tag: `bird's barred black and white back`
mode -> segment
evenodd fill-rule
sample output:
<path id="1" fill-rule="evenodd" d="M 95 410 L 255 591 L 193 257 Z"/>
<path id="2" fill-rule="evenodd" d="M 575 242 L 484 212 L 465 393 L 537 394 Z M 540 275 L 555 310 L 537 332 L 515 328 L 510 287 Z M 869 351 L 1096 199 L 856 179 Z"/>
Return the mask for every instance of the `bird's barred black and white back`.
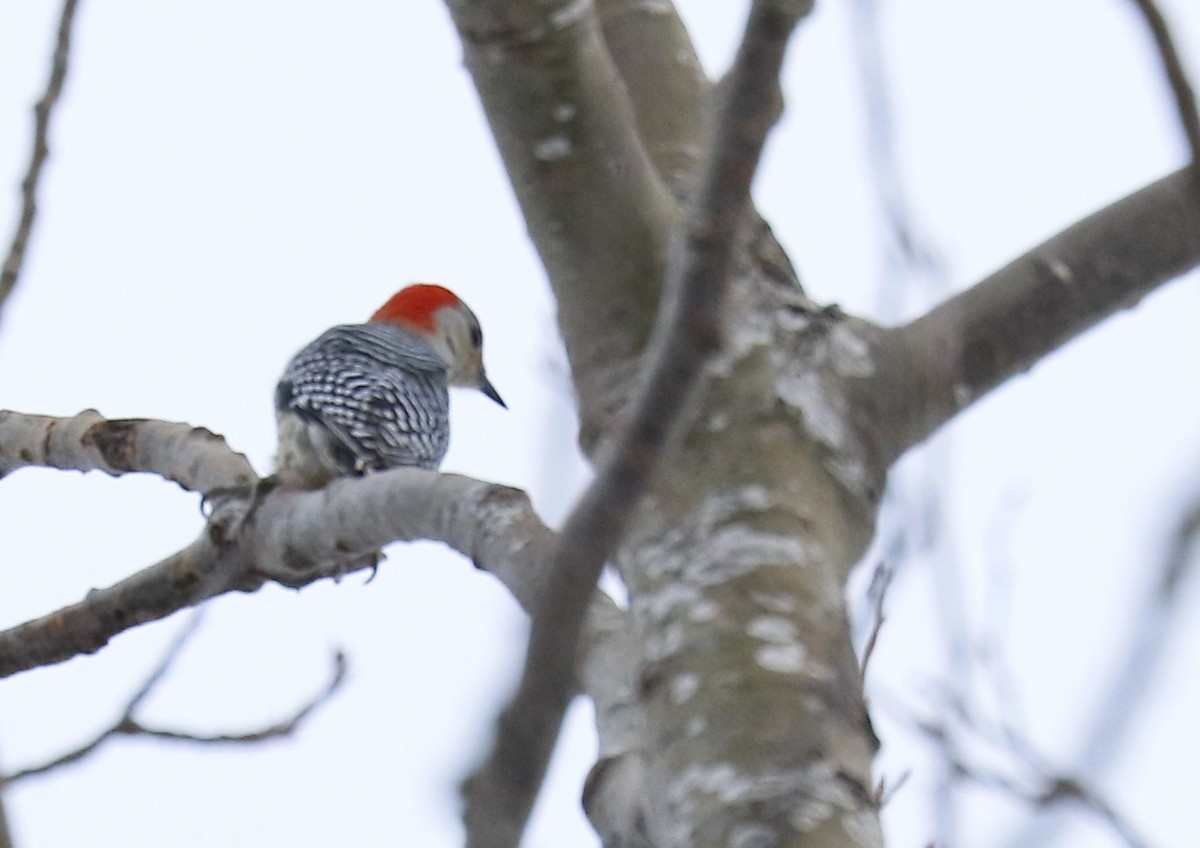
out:
<path id="1" fill-rule="evenodd" d="M 395 324 L 372 323 L 333 327 L 304 348 L 292 359 L 277 386 L 275 402 L 280 432 L 280 450 L 276 460 L 279 476 L 309 485 L 321 485 L 334 477 L 404 466 L 436 469 L 447 451 L 449 436 L 449 404 L 446 364 L 423 337 Z"/>

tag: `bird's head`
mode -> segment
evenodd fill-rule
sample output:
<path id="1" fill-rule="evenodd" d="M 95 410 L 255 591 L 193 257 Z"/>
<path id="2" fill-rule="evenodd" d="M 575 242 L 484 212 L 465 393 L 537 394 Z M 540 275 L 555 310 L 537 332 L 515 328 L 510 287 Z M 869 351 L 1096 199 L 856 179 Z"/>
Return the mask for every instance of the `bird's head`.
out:
<path id="1" fill-rule="evenodd" d="M 422 283 L 408 286 L 395 294 L 371 316 L 371 321 L 396 324 L 422 335 L 447 364 L 447 378 L 450 385 L 476 388 L 501 406 L 507 406 L 486 376 L 482 360 L 482 332 L 476 316 L 454 293 L 442 286 Z"/>

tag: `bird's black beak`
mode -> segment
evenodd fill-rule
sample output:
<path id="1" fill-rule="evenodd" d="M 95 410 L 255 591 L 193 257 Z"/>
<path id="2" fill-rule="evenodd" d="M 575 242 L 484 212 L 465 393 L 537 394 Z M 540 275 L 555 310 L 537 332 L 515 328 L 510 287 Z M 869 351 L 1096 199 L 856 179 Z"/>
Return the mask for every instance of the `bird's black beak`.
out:
<path id="1" fill-rule="evenodd" d="M 478 389 L 486 396 L 491 399 L 503 408 L 507 409 L 507 405 L 485 374 L 480 373 Z"/>

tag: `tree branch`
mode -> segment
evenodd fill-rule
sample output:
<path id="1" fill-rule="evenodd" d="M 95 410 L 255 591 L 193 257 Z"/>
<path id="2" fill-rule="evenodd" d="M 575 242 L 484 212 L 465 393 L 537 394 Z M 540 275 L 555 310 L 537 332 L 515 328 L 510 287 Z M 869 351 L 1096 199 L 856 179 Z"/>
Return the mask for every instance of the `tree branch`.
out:
<path id="1" fill-rule="evenodd" d="M 659 178 L 640 138 L 627 92 L 606 47 L 590 0 L 553 0 L 537 3 L 515 3 L 510 0 L 446 0 L 464 45 L 465 57 L 534 242 L 557 296 L 559 321 L 574 374 L 582 421 L 581 441 L 588 450 L 627 399 L 628 380 L 649 337 L 666 257 L 669 233 L 680 216 L 679 208 Z"/>
<path id="2" fill-rule="evenodd" d="M 1200 264 L 1200 205 L 1195 200 L 1191 172 L 1183 169 L 1084 219 L 969 289 L 948 299 L 925 315 L 902 327 L 876 332 L 874 343 L 875 374 L 848 386 L 854 401 L 856 426 L 882 469 L 998 385 L 1032 367 L 1037 361 L 1117 311 L 1132 307 L 1149 292 Z"/>
<path id="3" fill-rule="evenodd" d="M 1166 20 L 1154 0 L 1131 0 L 1143 16 L 1154 40 L 1167 82 L 1172 92 L 1184 134 L 1190 148 L 1195 191 L 1200 199 L 1200 120 L 1193 88 L 1189 81 Z"/>
<path id="4" fill-rule="evenodd" d="M 246 570 L 233 546 L 217 547 L 205 536 L 170 557 L 107 588 L 91 590 L 84 600 L 47 615 L 0 632 L 0 678 L 34 668 L 57 663 L 85 653 L 94 653 L 106 645 L 113 636 L 144 623 L 162 618 L 233 588 Z"/>
<path id="5" fill-rule="evenodd" d="M 719 346 L 722 309 L 738 231 L 750 206 L 749 189 L 767 135 L 777 111 L 776 87 L 786 45 L 795 23 L 811 9 L 811 3 L 760 0 L 754 3 L 721 111 L 712 155 L 676 261 L 670 264 L 658 329 L 631 417 L 593 483 L 566 522 L 553 561 L 543 602 L 535 609 L 520 689 L 500 718 L 496 745 L 488 761 L 469 778 L 464 788 L 469 846 L 516 847 L 540 785 L 574 685 L 575 659 L 581 626 L 600 571 L 619 543 L 624 526 L 647 487 L 673 427 L 706 362 Z"/>
<path id="6" fill-rule="evenodd" d="M 192 490 L 213 492 L 211 521 L 202 536 L 182 551 L 106 589 L 91 591 L 83 601 L 0 633 L 0 677 L 97 651 L 117 634 L 231 590 L 253 591 L 268 579 L 297 588 L 318 580 L 377 565 L 377 549 L 394 540 L 441 540 L 496 576 L 527 611 L 543 602 L 547 571 L 558 536 L 539 520 L 523 491 L 459 476 L 409 468 L 336 481 L 317 493 L 276 488 L 247 520 L 245 493 L 218 491 L 251 472 L 243 457 L 230 451 L 220 436 L 187 425 L 145 420 L 107 421 L 89 410 L 69 419 L 0 412 L 0 471 L 32 465 L 84 470 L 98 468 L 114 474 L 133 469 L 172 478 Z M 606 753 L 635 751 L 641 722 L 632 688 L 633 664 L 627 615 L 599 591 L 591 599 L 579 679 L 597 705 L 597 724 Z M 130 702 L 124 719 L 99 738 L 54 763 L 82 758 L 114 733 L 136 733 L 193 742 L 249 742 L 286 734 L 337 687 L 340 670 L 326 693 L 287 721 L 253 733 L 207 737 L 147 727 L 130 716 L 165 670 L 166 660 Z M 109 433 L 125 449 L 108 451 L 123 458 L 114 465 L 99 446 L 95 433 Z M 9 780 L 48 770 L 55 763 L 19 772 Z M 205 470 L 208 465 L 233 470 L 233 474 Z"/>
<path id="7" fill-rule="evenodd" d="M 1126 750 L 1131 734 L 1143 725 L 1140 721 L 1168 655 L 1167 646 L 1183 624 L 1185 590 L 1200 564 L 1200 490 L 1195 490 L 1180 510 L 1162 556 L 1155 567 L 1157 572 L 1150 597 L 1145 600 L 1122 642 L 1124 655 L 1111 664 L 1111 675 L 1099 691 L 1103 694 L 1091 700 L 1095 706 L 1090 715 L 1082 716 L 1075 736 L 1081 740 L 1076 746 L 1077 753 L 1071 758 L 1074 773 L 1088 775 L 1093 782 L 1101 783 L 1117 758 Z M 1001 843 L 1011 848 L 1035 844 L 1053 844 L 1063 827 L 1062 819 L 1040 819 L 1027 823 Z"/>
<path id="8" fill-rule="evenodd" d="M 19 221 L 3 265 L 0 269 L 0 315 L 20 275 L 26 250 L 33 228 L 37 212 L 37 194 L 44 165 L 49 155 L 48 138 L 50 119 L 57 104 L 66 78 L 77 0 L 65 0 L 60 18 L 50 74 L 44 94 L 34 106 L 35 122 L 33 144 L 29 165 L 21 184 L 22 202 Z"/>
<path id="9" fill-rule="evenodd" d="M 710 145 L 713 87 L 701 66 L 690 37 L 671 0 L 597 0 L 596 4 L 606 45 L 624 84 L 632 105 L 640 138 L 659 175 L 679 198 L 689 197 L 705 161 Z"/>
<path id="10" fill-rule="evenodd" d="M 378 548 L 394 540 L 433 539 L 443 541 L 500 578 L 526 608 L 538 602 L 545 571 L 537 563 L 547 561 L 556 536 L 537 519 L 524 492 L 455 475 L 443 475 L 418 469 L 398 469 L 366 477 L 340 480 L 318 492 L 274 491 L 261 505 L 250 522 L 241 527 L 246 505 L 244 498 L 219 499 L 205 532 L 187 548 L 105 589 L 92 590 L 83 601 L 0 633 L 0 677 L 97 651 L 117 634 L 229 591 L 255 591 L 267 579 L 298 588 L 321 579 L 376 565 Z"/>
<path id="11" fill-rule="evenodd" d="M 913 720 L 915 725 L 939 751 L 950 765 L 955 776 L 1042 808 L 1074 803 L 1100 818 L 1128 848 L 1147 848 L 1147 844 L 1133 826 L 1101 792 L 1079 776 L 1060 772 L 1051 767 L 1030 741 L 1010 728 L 997 729 L 986 725 L 962 704 L 951 704 L 950 712 L 988 753 L 1006 760 L 1008 769 L 991 768 L 967 756 L 949 728 L 939 723 Z M 1024 771 L 1023 777 L 1009 773 L 1013 769 Z"/>
<path id="12" fill-rule="evenodd" d="M 9 827 L 4 803 L 2 797 L 0 797 L 0 848 L 14 848 L 14 845 Z"/>
<path id="13" fill-rule="evenodd" d="M 137 709 L 158 686 L 198 627 L 203 615 L 197 611 L 173 641 L 158 664 L 142 685 L 127 702 L 119 718 L 111 725 L 87 743 L 49 762 L 23 769 L 7 776 L 0 776 L 0 787 L 9 785 L 26 778 L 47 773 L 69 764 L 85 759 L 115 737 L 140 735 L 172 740 L 207 744 L 222 743 L 253 743 L 290 735 L 318 708 L 329 700 L 345 681 L 346 663 L 341 651 L 335 655 L 333 674 L 324 688 L 287 718 L 263 729 L 242 734 L 200 735 L 178 731 L 150 728 L 141 723 L 135 716 Z"/>
<path id="14" fill-rule="evenodd" d="M 344 683 L 348 669 L 348 665 L 344 654 L 339 650 L 333 654 L 332 672 L 325 686 L 290 715 L 271 725 L 257 730 L 236 733 L 204 734 L 149 727 L 131 719 L 119 730 L 127 735 L 140 735 L 173 741 L 209 745 L 252 744 L 284 738 L 293 735 L 311 715 L 332 698 Z"/>
<path id="15" fill-rule="evenodd" d="M 0 478 L 19 468 L 34 466 L 83 471 L 99 470 L 113 476 L 134 472 L 154 473 L 179 484 L 184 490 L 208 493 L 224 488 L 246 487 L 258 478 L 244 455 L 232 451 L 223 438 L 206 429 L 179 423 L 142 419 L 104 419 L 96 410 L 86 410 L 69 419 L 0 410 Z"/>

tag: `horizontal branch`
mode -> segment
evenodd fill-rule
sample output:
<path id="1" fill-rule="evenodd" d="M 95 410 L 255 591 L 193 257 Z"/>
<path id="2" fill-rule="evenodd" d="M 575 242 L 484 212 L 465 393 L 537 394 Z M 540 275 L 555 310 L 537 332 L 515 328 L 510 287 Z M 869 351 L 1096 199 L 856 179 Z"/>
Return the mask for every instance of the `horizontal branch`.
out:
<path id="1" fill-rule="evenodd" d="M 0 677 L 97 651 L 119 633 L 230 591 L 254 591 L 269 579 L 295 588 L 377 564 L 377 550 L 388 542 L 429 539 L 445 542 L 500 578 L 524 607 L 536 604 L 545 570 L 538 563 L 548 558 L 556 536 L 537 518 L 524 492 L 463 477 L 413 469 L 398 469 L 361 478 L 339 480 L 317 493 L 277 490 L 268 496 L 251 519 L 244 523 L 245 498 L 219 500 L 204 534 L 185 549 L 105 589 L 92 590 L 83 601 L 0 633 Z"/>
<path id="2" fill-rule="evenodd" d="M 315 580 L 374 565 L 374 552 L 394 541 L 433 540 L 443 542 L 498 578 L 527 612 L 535 606 L 544 588 L 546 566 L 558 536 L 539 519 L 524 491 L 463 476 L 402 467 L 364 477 L 339 479 L 318 492 L 275 491 L 262 505 L 238 540 L 245 556 L 254 562 L 255 574 L 296 588 Z"/>
<path id="3" fill-rule="evenodd" d="M 1148 293 L 1200 264 L 1200 205 L 1195 196 L 1191 172 L 1184 170 L 1166 177 L 1079 222 L 971 288 L 951 298 L 908 325 L 877 333 L 874 343 L 875 375 L 849 387 L 857 404 L 858 428 L 883 468 L 991 390 L 1036 364 L 1039 360 L 1117 311 L 1134 306 Z"/>
<path id="4" fill-rule="evenodd" d="M 114 476 L 134 472 L 153 473 L 175 482 L 186 490 L 207 493 L 223 488 L 247 487 L 258 478 L 246 457 L 231 450 L 223 438 L 206 429 L 180 423 L 143 419 L 106 419 L 94 410 L 86 410 L 68 419 L 0 410 L 0 477 L 22 467 L 34 466 L 83 471 L 99 470 Z"/>

